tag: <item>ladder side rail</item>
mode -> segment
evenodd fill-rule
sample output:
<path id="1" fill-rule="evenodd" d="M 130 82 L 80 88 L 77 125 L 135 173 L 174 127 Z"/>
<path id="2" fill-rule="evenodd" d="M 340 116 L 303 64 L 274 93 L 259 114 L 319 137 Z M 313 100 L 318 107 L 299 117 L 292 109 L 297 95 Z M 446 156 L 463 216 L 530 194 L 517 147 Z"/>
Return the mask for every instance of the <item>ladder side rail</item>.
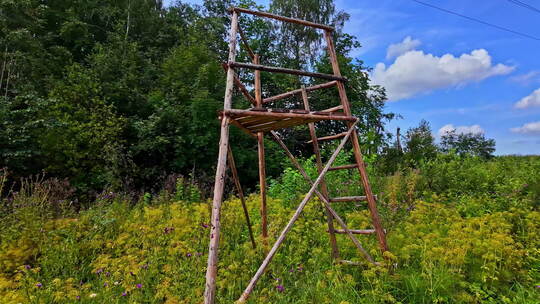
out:
<path id="1" fill-rule="evenodd" d="M 379 244 L 380 248 L 383 253 L 388 250 L 385 233 L 383 229 L 376 205 L 376 202 L 373 194 L 371 188 L 360 148 L 358 137 L 356 132 L 354 132 L 353 136 L 351 136 L 353 151 L 358 168 L 362 183 L 367 199 L 369 208 Z M 339 65 L 336 54 L 331 31 L 325 31 L 324 34 L 327 44 L 328 51 L 334 74 L 335 75 L 341 77 Z M 339 94 L 343 107 L 344 113 L 348 116 L 352 115 L 344 84 L 343 82 L 338 82 L 337 86 Z"/>

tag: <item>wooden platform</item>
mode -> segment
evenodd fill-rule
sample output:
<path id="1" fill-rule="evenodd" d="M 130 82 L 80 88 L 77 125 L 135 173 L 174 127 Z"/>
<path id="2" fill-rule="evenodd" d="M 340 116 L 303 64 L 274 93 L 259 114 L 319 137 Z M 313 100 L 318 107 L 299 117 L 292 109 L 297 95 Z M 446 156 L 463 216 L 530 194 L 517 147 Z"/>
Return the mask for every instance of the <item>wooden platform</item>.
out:
<path id="1" fill-rule="evenodd" d="M 220 112 L 220 116 L 228 116 L 231 120 L 232 124 L 252 134 L 259 132 L 268 132 L 274 130 L 291 127 L 304 124 L 327 120 L 357 121 L 355 117 L 347 116 L 342 113 L 315 111 L 280 109 L 254 108 L 245 110 L 233 109 Z"/>

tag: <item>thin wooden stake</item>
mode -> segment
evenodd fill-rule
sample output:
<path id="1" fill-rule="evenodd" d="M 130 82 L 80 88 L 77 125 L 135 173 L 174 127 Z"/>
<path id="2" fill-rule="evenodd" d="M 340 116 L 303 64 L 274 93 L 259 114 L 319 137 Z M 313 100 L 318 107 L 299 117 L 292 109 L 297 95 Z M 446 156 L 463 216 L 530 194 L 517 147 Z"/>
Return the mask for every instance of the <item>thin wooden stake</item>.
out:
<path id="1" fill-rule="evenodd" d="M 329 234 L 330 243 L 332 251 L 331 250 L 331 255 L 334 260 L 339 259 L 339 251 L 336 238 L 334 231 L 333 218 L 329 211 L 325 208 L 326 215 Z M 313 150 L 316 157 L 316 162 L 319 175 L 323 169 L 321 156 L 314 123 L 309 123 L 308 125 L 313 145 Z M 302 98 L 304 105 L 305 110 L 310 111 L 309 101 L 306 89 L 303 85 L 301 91 Z M 328 189 L 325 181 L 323 177 L 320 185 L 321 191 L 324 197 L 328 199 L 329 197 Z"/>
<path id="2" fill-rule="evenodd" d="M 206 281 L 204 299 L 205 304 L 215 304 L 216 282 L 218 259 L 220 228 L 220 214 L 223 197 L 224 186 L 229 139 L 229 118 L 224 116 L 221 122 L 221 127 L 218 160 L 216 171 L 212 209 L 210 236 L 208 262 L 206 273 Z M 238 14 L 233 12 L 230 32 L 229 49 L 229 61 L 234 61 L 236 54 L 236 42 L 238 22 Z M 227 72 L 227 78 L 224 102 L 224 110 L 231 109 L 234 84 L 234 70 L 230 68 Z"/>
<path id="3" fill-rule="evenodd" d="M 251 280 L 240 298 L 239 297 L 238 303 L 245 303 L 253 289 L 277 251 L 295 222 L 300 216 L 304 208 L 315 192 L 318 186 L 343 147 L 351 134 L 354 130 L 354 128 L 350 128 L 348 135 L 344 137 L 340 144 L 334 152 L 302 201 L 297 208 L 293 216 L 289 221 L 281 233 L 257 271 Z M 357 124 L 354 122 L 353 126 Z"/>
<path id="4" fill-rule="evenodd" d="M 256 245 L 249 216 L 249 213 L 246 205 L 243 191 L 240 183 L 236 166 L 232 150 L 229 144 L 228 149 L 228 158 L 229 164 L 235 185 L 237 189 L 238 195 L 241 201 L 242 206 L 246 220 L 247 225 L 249 234 L 253 249 L 255 249 Z"/>

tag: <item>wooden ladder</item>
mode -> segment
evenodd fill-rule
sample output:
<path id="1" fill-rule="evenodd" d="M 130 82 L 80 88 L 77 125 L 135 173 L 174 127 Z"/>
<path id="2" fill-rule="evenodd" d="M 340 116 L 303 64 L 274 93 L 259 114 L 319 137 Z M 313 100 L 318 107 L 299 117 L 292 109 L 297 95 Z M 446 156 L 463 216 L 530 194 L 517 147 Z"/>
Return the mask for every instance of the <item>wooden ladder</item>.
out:
<path id="1" fill-rule="evenodd" d="M 311 187 L 267 254 L 238 301 L 242 303 L 246 301 L 287 235 L 307 204 L 314 195 L 318 196 L 325 209 L 331 248 L 331 255 L 335 262 L 347 264 L 356 263 L 341 259 L 336 239 L 336 234 L 346 234 L 366 260 L 374 264 L 378 264 L 362 246 L 356 235 L 375 234 L 377 238 L 381 252 L 388 251 L 384 230 L 381 224 L 376 205 L 376 198 L 371 189 L 361 151 L 356 128 L 359 120 L 352 115 L 345 88 L 346 78 L 341 76 L 332 36 L 333 27 L 257 11 L 253 11 L 241 8 L 230 8 L 232 18 L 230 34 L 228 63 L 222 64 L 227 73 L 227 79 L 224 102 L 224 110 L 220 113 L 221 123 L 221 130 L 212 209 L 208 263 L 206 274 L 205 304 L 213 304 L 215 300 L 216 279 L 218 267 L 218 251 L 221 222 L 220 218 L 227 164 L 227 159 L 241 200 L 253 248 L 255 245 L 248 214 L 229 142 L 229 125 L 233 124 L 257 140 L 258 146 L 262 228 L 263 246 L 267 246 L 268 226 L 267 219 L 264 135 L 269 134 L 282 148 L 291 161 Z M 259 56 L 252 51 L 245 36 L 239 27 L 238 19 L 240 13 L 248 14 L 311 27 L 323 30 L 333 71 L 333 75 L 260 65 Z M 313 182 L 275 130 L 302 125 L 308 125 L 319 175 Z M 330 80 L 329 82 L 286 92 L 272 97 L 262 98 L 260 71 L 290 74 Z M 324 177 L 329 171 L 358 169 L 365 195 L 331 198 Z M 366 201 L 371 215 L 373 229 L 357 230 L 349 229 L 344 221 L 333 209 L 332 203 L 345 202 L 349 201 Z M 320 89 L 332 88 L 337 87 L 341 105 L 320 111 L 312 111 L 309 105 L 308 92 Z M 344 122 L 348 130 L 338 134 L 317 138 L 315 123 L 324 120 L 335 120 Z M 304 109 L 266 109 L 263 105 L 301 93 Z M 355 164 L 331 167 L 333 163 L 349 139 L 352 145 Z M 254 97 L 252 96 L 236 74 L 236 68 L 255 69 Z M 341 139 L 340 143 L 324 166 L 320 154 L 319 142 Z M 238 32 L 252 60 L 252 64 L 235 62 L 237 36 Z M 249 109 L 232 109 L 232 94 L 235 86 L 254 107 Z M 341 229 L 333 227 L 336 222 Z"/>

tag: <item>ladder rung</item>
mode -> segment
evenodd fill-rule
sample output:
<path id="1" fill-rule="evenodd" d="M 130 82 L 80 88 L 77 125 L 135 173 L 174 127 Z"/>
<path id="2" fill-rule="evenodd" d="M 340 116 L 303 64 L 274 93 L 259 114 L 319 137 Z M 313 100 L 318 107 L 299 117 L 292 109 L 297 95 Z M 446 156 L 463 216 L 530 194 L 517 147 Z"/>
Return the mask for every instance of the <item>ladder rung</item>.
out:
<path id="1" fill-rule="evenodd" d="M 347 260 L 339 260 L 338 263 L 342 264 L 351 265 L 358 266 L 362 265 L 361 263 Z"/>
<path id="2" fill-rule="evenodd" d="M 333 167 L 329 168 L 329 171 L 339 170 L 348 169 L 353 169 L 358 167 L 358 165 L 356 164 L 351 164 L 349 165 L 345 165 Z"/>
<path id="3" fill-rule="evenodd" d="M 336 112 L 343 109 L 343 105 L 339 105 L 339 106 L 334 107 L 323 110 L 320 112 Z"/>
<path id="4" fill-rule="evenodd" d="M 316 139 L 320 142 L 321 141 L 324 141 L 336 139 L 344 137 L 347 133 L 348 132 L 344 132 L 342 133 L 338 133 L 340 134 L 332 135 L 323 137 Z M 307 142 L 307 143 L 311 143 L 314 141 L 312 140 L 308 141 Z"/>
<path id="5" fill-rule="evenodd" d="M 343 197 L 329 198 L 329 201 L 332 202 L 350 202 L 359 201 L 363 201 L 367 200 L 367 197 L 365 196 L 346 196 L 348 197 Z M 376 195 L 374 195 L 375 199 L 377 198 Z"/>
<path id="6" fill-rule="evenodd" d="M 359 234 L 366 235 L 375 233 L 375 229 L 365 229 L 361 230 L 357 229 L 349 229 L 349 231 L 353 234 Z M 347 232 L 345 230 L 341 229 L 335 229 L 334 232 L 338 234 L 347 234 Z M 327 232 L 329 232 L 328 229 Z"/>

